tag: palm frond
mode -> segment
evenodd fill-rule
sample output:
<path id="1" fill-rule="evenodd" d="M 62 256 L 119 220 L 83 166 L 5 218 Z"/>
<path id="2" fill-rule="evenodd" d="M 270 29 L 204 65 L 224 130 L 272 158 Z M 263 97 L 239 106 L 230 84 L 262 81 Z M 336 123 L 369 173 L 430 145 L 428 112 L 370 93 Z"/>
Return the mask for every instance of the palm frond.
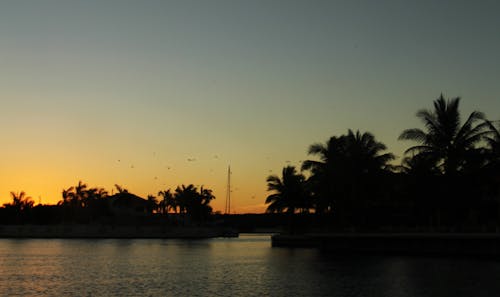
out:
<path id="1" fill-rule="evenodd" d="M 480 112 L 474 111 L 469 116 L 465 123 L 461 126 L 456 135 L 456 139 L 462 140 L 463 139 L 467 139 L 473 136 L 482 131 L 486 128 L 484 125 L 480 124 L 473 127 L 473 126 L 477 121 L 485 119 L 484 118 L 484 114 Z"/>
<path id="2" fill-rule="evenodd" d="M 400 140 L 413 140 L 421 143 L 425 143 L 428 137 L 428 136 L 423 130 L 416 128 L 412 128 L 414 129 L 407 129 L 402 132 L 398 138 Z"/>
<path id="3" fill-rule="evenodd" d="M 321 155 L 325 154 L 326 150 L 325 146 L 323 144 L 317 143 L 311 145 L 308 150 L 308 154 L 313 155 Z"/>
<path id="4" fill-rule="evenodd" d="M 426 153 L 434 151 L 434 147 L 426 145 L 417 145 L 419 146 L 414 146 L 407 149 L 404 153 L 406 156 L 406 154 L 417 155 L 422 153 Z"/>
<path id="5" fill-rule="evenodd" d="M 322 162 L 311 160 L 307 160 L 302 163 L 301 170 L 311 170 L 316 169 L 324 165 L 324 163 Z"/>

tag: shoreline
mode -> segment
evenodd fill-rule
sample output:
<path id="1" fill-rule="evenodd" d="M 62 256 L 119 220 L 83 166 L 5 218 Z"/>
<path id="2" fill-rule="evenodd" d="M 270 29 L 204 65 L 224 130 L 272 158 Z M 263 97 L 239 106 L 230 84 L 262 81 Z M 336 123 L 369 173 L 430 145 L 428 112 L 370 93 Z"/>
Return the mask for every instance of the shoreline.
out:
<path id="1" fill-rule="evenodd" d="M 168 226 L 131 226 L 91 225 L 0 225 L 0 238 L 47 238 L 62 239 L 66 238 L 97 239 L 111 239 L 115 238 L 138 239 L 202 239 L 220 237 L 238 237 L 239 234 L 233 230 L 227 228 L 213 227 L 190 227 Z"/>

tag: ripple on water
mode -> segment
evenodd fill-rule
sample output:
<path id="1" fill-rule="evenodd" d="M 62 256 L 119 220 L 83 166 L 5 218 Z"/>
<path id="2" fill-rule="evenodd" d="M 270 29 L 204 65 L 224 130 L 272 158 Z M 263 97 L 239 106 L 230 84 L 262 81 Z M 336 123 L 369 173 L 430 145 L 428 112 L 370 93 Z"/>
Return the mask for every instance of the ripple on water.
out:
<path id="1" fill-rule="evenodd" d="M 459 259 L 387 257 L 336 257 L 311 249 L 295 249 L 271 248 L 269 236 L 243 235 L 239 238 L 226 238 L 203 240 L 114 240 L 0 239 L 0 296 L 260 296 L 465 296 L 499 296 L 500 290 L 496 278 L 500 273 L 500 263 L 480 260 Z"/>

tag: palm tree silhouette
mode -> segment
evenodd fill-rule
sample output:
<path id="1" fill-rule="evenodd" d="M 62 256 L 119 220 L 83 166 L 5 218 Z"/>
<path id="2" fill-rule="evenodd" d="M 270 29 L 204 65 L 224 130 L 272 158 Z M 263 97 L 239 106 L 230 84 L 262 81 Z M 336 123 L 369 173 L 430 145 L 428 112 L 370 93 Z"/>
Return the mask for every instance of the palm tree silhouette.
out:
<path id="1" fill-rule="evenodd" d="M 187 186 L 183 185 L 177 187 L 174 194 L 174 198 L 179 209 L 181 214 L 185 217 L 187 215 L 195 221 L 201 221 L 207 218 L 212 212 L 212 208 L 209 204 L 211 200 L 215 199 L 210 189 L 207 189 L 202 186 L 199 193 L 197 187 L 191 184 Z"/>
<path id="2" fill-rule="evenodd" d="M 194 200 L 197 194 L 197 190 L 195 186 L 193 184 L 189 184 L 191 185 L 185 186 L 186 185 L 178 186 L 175 191 L 174 196 L 176 203 L 179 208 L 179 213 L 183 214 L 187 213 L 189 209 L 192 202 L 190 201 Z"/>
<path id="3" fill-rule="evenodd" d="M 476 147 L 479 142 L 484 138 L 485 126 L 478 123 L 484 120 L 484 114 L 480 112 L 475 111 L 470 114 L 465 122 L 461 125 L 459 108 L 460 98 L 458 97 L 446 101 L 441 93 L 439 98 L 434 101 L 434 110 L 432 111 L 423 109 L 418 111 L 416 115 L 425 124 L 425 131 L 419 128 L 407 129 L 403 131 L 399 137 L 400 140 L 411 140 L 420 143 L 406 150 L 404 154 L 411 154 L 415 156 L 429 155 L 427 157 L 436 160 L 436 164 L 444 174 L 453 174 L 463 170 L 472 156 L 476 155 L 480 152 Z"/>
<path id="4" fill-rule="evenodd" d="M 414 176 L 420 176 L 439 175 L 440 171 L 436 164 L 437 163 L 435 159 L 433 159 L 431 155 L 420 154 L 415 156 L 408 156 L 403 158 L 400 166 L 397 166 L 398 171 L 403 173 Z"/>
<path id="5" fill-rule="evenodd" d="M 70 188 L 62 190 L 62 200 L 58 202 L 58 205 L 70 205 L 74 195 L 74 187 L 70 187 Z"/>
<path id="6" fill-rule="evenodd" d="M 414 128 L 404 130 L 398 138 L 402 140 L 413 140 L 419 144 L 406 150 L 405 154 L 417 158 L 419 162 L 426 160 L 431 171 L 433 167 L 438 169 L 438 176 L 426 181 L 421 178 L 418 187 L 427 189 L 427 194 L 420 196 L 427 202 L 431 215 L 431 226 L 436 225 L 439 229 L 443 226 L 454 228 L 460 228 L 471 216 L 472 210 L 480 208 L 481 193 L 483 188 L 481 177 L 487 158 L 483 144 L 485 140 L 492 136 L 492 131 L 483 113 L 476 111 L 471 112 L 463 124 L 462 124 L 459 108 L 460 101 L 458 97 L 446 101 L 442 94 L 433 103 L 433 111 L 424 109 L 417 112 L 417 117 L 423 122 L 425 129 Z"/>
<path id="7" fill-rule="evenodd" d="M 387 149 L 383 143 L 377 141 L 371 133 L 348 130 L 348 134 L 338 137 L 334 136 L 329 139 L 326 144 L 312 144 L 309 149 L 309 154 L 318 156 L 320 160 L 307 160 L 302 163 L 302 170 L 311 170 L 311 176 L 308 181 L 314 190 L 316 213 L 338 211 L 341 216 L 346 215 L 347 210 L 354 207 L 354 203 L 360 203 L 369 195 L 374 195 L 375 193 L 370 193 L 370 189 L 375 187 L 378 177 L 392 167 L 388 163 L 394 159 L 394 154 L 382 152 Z"/>
<path id="8" fill-rule="evenodd" d="M 32 208 L 34 204 L 34 202 L 31 197 L 27 196 L 26 197 L 26 192 L 23 191 L 19 192 L 10 192 L 12 198 L 12 202 L 4 204 L 4 206 L 14 208 L 15 210 L 20 212 Z"/>
<path id="9" fill-rule="evenodd" d="M 62 200 L 57 203 L 59 205 L 63 205 L 77 207 L 88 207 L 93 203 L 108 196 L 108 192 L 103 188 L 88 188 L 88 185 L 79 180 L 77 185 L 62 190 Z"/>
<path id="10" fill-rule="evenodd" d="M 214 197 L 212 190 L 206 188 L 205 189 L 203 185 L 200 188 L 199 197 L 201 201 L 201 203 L 200 204 L 205 207 L 210 205 L 211 200 L 215 199 L 215 195 Z"/>
<path id="11" fill-rule="evenodd" d="M 65 195 L 67 200 L 68 199 L 71 206 L 78 208 L 84 207 L 87 199 L 87 184 L 86 184 L 81 181 L 79 181 L 77 185 L 75 187 L 71 187 L 66 190 L 67 191 L 63 190 L 63 202 L 65 198 Z"/>
<path id="12" fill-rule="evenodd" d="M 311 170 L 311 175 L 307 182 L 312 190 L 314 199 L 315 207 L 317 213 L 328 212 L 332 211 L 333 203 L 332 198 L 335 194 L 336 189 L 333 185 L 332 181 L 335 180 L 337 163 L 336 159 L 343 153 L 341 151 L 343 146 L 341 137 L 332 136 L 325 144 L 318 143 L 314 144 L 309 147 L 308 154 L 318 156 L 320 160 L 307 160 L 303 162 L 301 170 Z"/>
<path id="13" fill-rule="evenodd" d="M 266 180 L 267 181 L 268 191 L 274 192 L 266 198 L 266 204 L 269 204 L 266 211 L 271 213 L 274 212 L 285 212 L 292 214 L 298 210 L 307 211 L 309 208 L 305 186 L 305 176 L 297 172 L 295 166 L 285 166 L 282 171 L 282 177 L 275 175 L 268 176 Z"/>
<path id="14" fill-rule="evenodd" d="M 177 212 L 177 206 L 176 201 L 173 194 L 169 188 L 168 190 L 160 191 L 159 190 L 158 195 L 162 197 L 162 199 L 159 203 L 160 208 L 162 212 L 162 213 L 167 214 L 169 210 L 173 210 L 176 214 Z"/>
<path id="15" fill-rule="evenodd" d="M 288 231 L 293 234 L 297 230 L 296 215 L 296 211 L 300 211 L 302 213 L 308 212 L 311 207 L 310 197 L 307 190 L 305 178 L 303 174 L 297 172 L 295 166 L 287 166 L 283 168 L 281 178 L 276 175 L 271 175 L 266 179 L 268 188 L 268 191 L 273 191 L 266 199 L 266 204 L 269 204 L 266 210 L 269 213 L 277 212 L 279 213 L 286 212 L 288 219 Z"/>
<path id="16" fill-rule="evenodd" d="M 201 219 L 206 219 L 207 216 L 212 213 L 213 210 L 211 206 L 210 207 L 210 202 L 215 199 L 215 195 L 214 197 L 213 192 L 211 189 L 204 188 L 203 184 L 200 188 L 198 199 L 199 201 L 196 206 L 198 210 L 198 217 Z"/>
<path id="17" fill-rule="evenodd" d="M 85 190 L 83 204 L 85 207 L 93 206 L 97 202 L 102 199 L 107 197 L 108 193 L 107 192 L 104 188 L 91 188 L 87 190 Z"/>
<path id="18" fill-rule="evenodd" d="M 157 197 L 151 194 L 147 196 L 147 204 L 148 212 L 151 213 L 152 213 L 158 209 L 158 204 Z"/>
<path id="19" fill-rule="evenodd" d="M 487 168 L 500 168 L 500 121 L 492 122 L 494 121 L 485 120 L 484 124 L 488 130 L 485 134 L 485 140 L 487 144 L 488 148 L 486 153 L 487 159 Z"/>
<path id="20" fill-rule="evenodd" d="M 115 184 L 115 188 L 116 188 L 119 194 L 126 193 L 130 192 L 127 190 L 129 189 L 126 189 L 121 186 L 117 184 Z"/>

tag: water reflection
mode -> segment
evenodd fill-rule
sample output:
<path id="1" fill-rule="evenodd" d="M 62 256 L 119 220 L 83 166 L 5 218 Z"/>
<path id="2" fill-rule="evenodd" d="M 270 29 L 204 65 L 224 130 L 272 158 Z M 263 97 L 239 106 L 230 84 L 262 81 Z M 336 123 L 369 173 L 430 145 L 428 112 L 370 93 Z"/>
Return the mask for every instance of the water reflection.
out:
<path id="1" fill-rule="evenodd" d="M 494 296 L 500 293 L 496 278 L 500 273 L 500 262 L 468 259 L 414 258 L 401 257 L 335 256 L 312 249 L 283 249 L 270 247 L 269 236 L 243 236 L 237 239 L 187 240 L 23 240 L 0 239 L 0 295 L 5 296 L 141 296 L 356 296 Z"/>

